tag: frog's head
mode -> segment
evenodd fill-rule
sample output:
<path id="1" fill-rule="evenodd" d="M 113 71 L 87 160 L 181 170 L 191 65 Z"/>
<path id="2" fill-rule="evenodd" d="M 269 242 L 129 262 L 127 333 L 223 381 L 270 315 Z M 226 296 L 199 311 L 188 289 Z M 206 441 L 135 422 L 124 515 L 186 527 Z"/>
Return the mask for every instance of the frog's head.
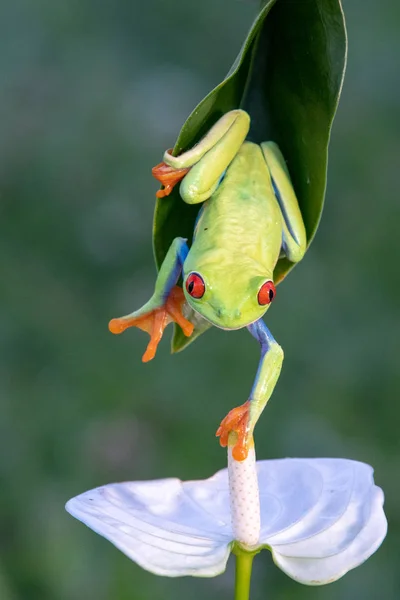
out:
<path id="1" fill-rule="evenodd" d="M 226 271 L 212 269 L 212 275 L 205 270 L 188 272 L 184 278 L 184 291 L 186 299 L 191 308 L 214 325 L 224 329 L 240 329 L 260 319 L 269 307 L 275 296 L 276 292 L 274 284 L 270 275 L 260 273 L 258 268 L 256 272 L 242 271 L 233 275 Z"/>

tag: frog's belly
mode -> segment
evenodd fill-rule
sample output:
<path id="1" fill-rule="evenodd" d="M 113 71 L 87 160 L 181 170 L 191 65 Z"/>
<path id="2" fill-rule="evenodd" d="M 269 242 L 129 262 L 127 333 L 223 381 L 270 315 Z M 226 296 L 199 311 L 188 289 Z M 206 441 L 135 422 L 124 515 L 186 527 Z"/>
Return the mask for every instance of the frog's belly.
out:
<path id="1" fill-rule="evenodd" d="M 273 269 L 279 257 L 282 241 L 282 215 L 274 194 L 269 173 L 260 148 L 254 144 L 246 142 L 228 169 L 224 179 L 212 197 L 204 204 L 204 208 L 196 226 L 195 237 L 191 252 L 203 258 L 218 251 L 218 262 L 232 261 L 238 257 L 259 263 L 269 272 Z"/>

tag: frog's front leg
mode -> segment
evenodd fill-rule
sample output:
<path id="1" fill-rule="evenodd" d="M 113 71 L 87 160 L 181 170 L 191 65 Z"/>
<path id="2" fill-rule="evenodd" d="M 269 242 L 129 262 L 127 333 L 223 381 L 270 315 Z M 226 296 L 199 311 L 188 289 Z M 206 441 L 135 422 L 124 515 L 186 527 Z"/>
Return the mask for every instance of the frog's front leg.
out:
<path id="1" fill-rule="evenodd" d="M 188 247 L 184 238 L 175 238 L 162 264 L 156 281 L 155 290 L 150 300 L 138 310 L 128 315 L 110 321 L 109 328 L 112 333 L 118 334 L 133 326 L 140 328 L 150 334 L 150 341 L 142 358 L 144 363 L 154 358 L 158 344 L 162 337 L 165 327 L 172 321 L 176 322 L 182 329 L 186 336 L 191 336 L 194 326 L 182 315 L 182 307 L 185 301 L 183 290 L 176 285 L 188 252 Z"/>
<path id="2" fill-rule="evenodd" d="M 175 184 L 182 180 L 180 187 L 181 198 L 187 203 L 192 204 L 200 203 L 208 199 L 218 186 L 221 176 L 235 156 L 246 138 L 250 125 L 250 117 L 245 111 L 238 109 L 229 112 L 222 116 L 201 140 L 191 149 L 176 157 L 172 156 L 171 150 L 167 150 L 164 155 L 164 161 L 152 169 L 153 176 L 163 184 L 164 188 L 156 193 L 157 197 L 163 197 L 170 194 Z"/>
<path id="3" fill-rule="evenodd" d="M 275 340 L 269 331 L 262 319 L 260 319 L 247 327 L 250 332 L 259 342 L 261 347 L 261 357 L 255 381 L 248 401 L 241 406 L 231 410 L 221 423 L 216 435 L 220 437 L 221 446 L 233 445 L 232 454 L 237 461 L 245 460 L 249 450 L 253 444 L 253 436 L 254 428 L 258 419 L 273 391 L 280 374 L 283 360 L 283 350 Z"/>

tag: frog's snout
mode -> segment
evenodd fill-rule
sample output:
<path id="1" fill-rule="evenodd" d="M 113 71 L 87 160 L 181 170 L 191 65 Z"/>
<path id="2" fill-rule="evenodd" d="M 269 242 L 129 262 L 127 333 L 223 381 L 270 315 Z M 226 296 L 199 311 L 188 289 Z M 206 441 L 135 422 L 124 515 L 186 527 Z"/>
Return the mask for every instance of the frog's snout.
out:
<path id="1" fill-rule="evenodd" d="M 210 306 L 211 310 L 206 314 L 203 313 L 206 318 L 213 324 L 218 327 L 227 330 L 234 330 L 239 329 L 246 325 L 244 318 L 245 313 L 242 308 L 234 307 L 224 307 L 222 303 L 219 305 Z"/>
<path id="2" fill-rule="evenodd" d="M 217 308 L 216 311 L 216 315 L 220 318 L 226 320 L 235 320 L 240 318 L 241 316 L 241 311 L 240 309 L 236 309 L 231 311 L 229 311 L 224 308 Z"/>

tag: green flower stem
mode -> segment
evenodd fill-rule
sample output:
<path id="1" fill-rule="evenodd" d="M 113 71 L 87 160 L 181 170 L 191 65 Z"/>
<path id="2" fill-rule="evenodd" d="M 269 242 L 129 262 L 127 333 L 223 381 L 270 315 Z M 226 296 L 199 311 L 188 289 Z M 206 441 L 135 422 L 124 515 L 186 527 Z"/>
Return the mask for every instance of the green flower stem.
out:
<path id="1" fill-rule="evenodd" d="M 235 590 L 235 600 L 249 600 L 251 579 L 252 567 L 254 553 L 244 552 L 240 550 L 236 552 Z"/>

